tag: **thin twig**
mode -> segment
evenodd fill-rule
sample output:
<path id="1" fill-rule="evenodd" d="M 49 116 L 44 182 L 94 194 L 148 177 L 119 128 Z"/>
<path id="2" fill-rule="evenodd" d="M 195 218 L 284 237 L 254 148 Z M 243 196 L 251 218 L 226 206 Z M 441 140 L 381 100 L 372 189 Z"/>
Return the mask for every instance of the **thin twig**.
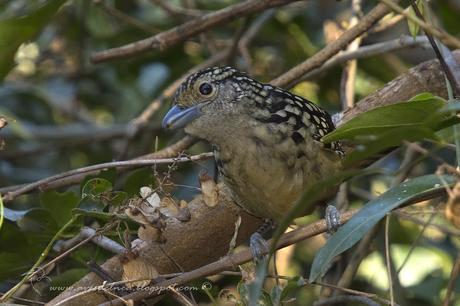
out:
<path id="1" fill-rule="evenodd" d="M 425 226 L 425 224 L 429 227 L 436 229 L 441 232 L 448 235 L 456 236 L 460 237 L 460 231 L 458 230 L 452 229 L 448 227 L 441 224 L 429 223 L 428 223 L 424 220 L 420 218 L 415 217 L 408 213 L 408 212 L 398 210 L 394 212 L 399 218 L 407 220 L 413 222 L 422 226 Z"/>
<path id="2" fill-rule="evenodd" d="M 274 7 L 280 6 L 299 0 L 268 0 L 264 1 L 254 0 L 247 0 L 247 1 L 229 6 L 222 9 L 202 16 L 146 39 L 142 40 L 116 48 L 110 49 L 95 53 L 91 58 L 94 63 L 98 63 L 113 59 L 130 57 L 140 53 L 155 49 L 164 50 L 195 35 L 214 27 L 227 23 L 236 19 Z"/>
<path id="3" fill-rule="evenodd" d="M 110 168 L 120 168 L 148 166 L 159 164 L 183 162 L 204 160 L 213 157 L 213 153 L 202 153 L 202 154 L 186 157 L 139 160 L 133 160 L 113 162 L 104 163 L 80 168 L 72 170 L 46 178 L 37 181 L 23 186 L 13 191 L 6 193 L 2 199 L 6 202 L 12 201 L 18 196 L 36 189 L 56 181 L 70 177 Z"/>
<path id="4" fill-rule="evenodd" d="M 370 30 L 370 33 L 379 33 L 387 30 L 391 28 L 397 24 L 402 20 L 404 19 L 404 16 L 397 14 L 397 15 L 387 18 L 385 17 L 375 26 Z M 392 14 L 394 13 L 389 13 Z"/>
<path id="5" fill-rule="evenodd" d="M 460 257 L 457 257 L 457 258 L 453 266 L 449 280 L 447 287 L 446 294 L 444 299 L 443 306 L 447 306 L 451 305 L 451 302 L 452 294 L 454 291 L 460 271 Z"/>
<path id="6" fill-rule="evenodd" d="M 414 38 L 404 35 L 399 38 L 374 44 L 361 47 L 353 51 L 344 51 L 327 60 L 323 65 L 310 71 L 303 76 L 300 81 L 311 79 L 328 70 L 333 67 L 351 60 L 365 58 L 382 54 L 406 48 L 424 47 L 428 47 L 428 41 L 426 37 L 420 36 Z"/>
<path id="7" fill-rule="evenodd" d="M 176 16 L 198 17 L 203 15 L 209 12 L 194 9 L 179 7 L 172 4 L 168 1 L 158 0 L 150 0 L 150 1 L 158 6 L 171 15 Z"/>
<path id="8" fill-rule="evenodd" d="M 388 0 L 379 0 L 389 7 L 394 11 L 402 15 L 406 18 L 410 20 L 415 23 L 422 28 L 427 32 L 441 40 L 445 44 L 456 48 L 460 48 L 460 40 L 453 36 L 431 25 L 408 13 L 403 8 L 396 4 L 396 1 Z"/>
<path id="9" fill-rule="evenodd" d="M 9 299 L 25 303 L 29 303 L 33 305 L 45 305 L 46 303 L 39 301 L 32 300 L 18 297 L 12 297 Z M 1 292 L 0 293 L 0 297 L 1 297 L 5 294 Z"/>
<path id="10" fill-rule="evenodd" d="M 383 4 L 380 3 L 360 20 L 358 24 L 344 32 L 338 39 L 330 43 L 319 52 L 302 63 L 294 67 L 271 82 L 275 86 L 291 87 L 299 82 L 302 76 L 314 69 L 319 67 L 325 63 L 329 59 L 340 51 L 356 38 L 364 33 L 389 12 L 389 9 Z"/>
<path id="11" fill-rule="evenodd" d="M 386 305 L 390 305 L 390 301 L 383 298 L 377 295 L 377 294 L 360 291 L 339 286 L 320 282 L 314 282 L 313 285 L 318 285 L 323 287 L 327 287 L 341 291 L 347 293 L 354 295 L 366 297 L 376 300 Z M 399 306 L 397 303 L 395 306 Z"/>
<path id="12" fill-rule="evenodd" d="M 399 274 L 409 260 L 414 250 L 424 233 L 426 229 L 431 223 L 436 215 L 437 214 L 431 214 L 428 219 L 424 223 L 421 230 L 418 234 L 416 238 L 412 241 L 411 246 L 401 265 L 396 271 L 396 275 L 399 276 Z"/>
<path id="13" fill-rule="evenodd" d="M 67 248 L 63 253 L 49 261 L 45 264 L 41 266 L 29 276 L 31 278 L 42 271 L 46 270 L 46 268 L 60 261 L 69 255 L 75 250 L 90 241 L 91 241 L 107 250 L 108 250 L 117 254 L 122 254 L 125 250 L 125 248 L 116 242 L 103 236 L 102 237 L 102 233 L 112 228 L 114 226 L 108 226 L 98 231 L 97 231 L 89 227 L 83 227 L 77 237 L 75 237 L 79 239 L 79 242 L 72 246 Z M 58 241 L 53 248 L 55 250 L 58 245 L 59 241 Z"/>
<path id="14" fill-rule="evenodd" d="M 116 18 L 129 25 L 151 34 L 156 34 L 160 31 L 159 30 L 150 25 L 146 24 L 143 22 L 126 14 L 123 12 L 113 7 L 108 5 L 102 0 L 93 0 L 94 4 L 100 7 L 106 12 Z"/>
<path id="15" fill-rule="evenodd" d="M 447 64 L 442 54 L 435 41 L 431 35 L 428 31 L 424 30 L 427 37 L 434 51 L 446 76 L 453 89 L 454 97 L 460 97 L 460 80 L 456 79 L 454 74 L 451 69 Z M 412 8 L 419 19 L 426 22 L 422 14 L 419 9 L 414 0 L 410 0 Z"/>
<path id="16" fill-rule="evenodd" d="M 345 287 L 345 288 L 350 286 L 353 280 L 354 276 L 355 276 L 362 261 L 369 253 L 369 249 L 374 241 L 375 237 L 378 232 L 379 228 L 378 226 L 374 226 L 364 237 L 359 243 L 357 247 L 355 248 L 349 261 L 348 262 L 346 267 L 341 277 L 337 283 L 337 286 L 341 287 Z"/>
<path id="17" fill-rule="evenodd" d="M 217 274 L 222 271 L 229 270 L 252 259 L 252 255 L 249 249 L 247 249 L 234 254 L 230 254 L 214 262 L 198 268 L 192 271 L 183 273 L 177 277 L 169 279 L 165 281 L 156 284 L 156 288 L 166 288 L 171 285 L 176 285 L 178 286 L 200 277 L 204 277 Z M 327 228 L 325 220 L 324 219 L 312 223 L 308 225 L 283 234 L 277 245 L 277 249 L 290 245 L 325 232 Z M 146 297 L 161 294 L 161 292 L 156 291 L 150 292 L 142 291 L 138 291 L 123 297 L 126 299 L 130 299 L 137 301 Z M 341 223 L 344 223 L 350 219 L 357 211 L 350 211 L 343 214 L 341 218 Z M 111 305 L 120 305 L 118 301 L 111 301 L 100 305 L 106 306 Z"/>
<path id="18" fill-rule="evenodd" d="M 352 108 L 354 104 L 355 85 L 357 69 L 357 61 L 358 60 L 354 59 L 347 62 L 343 70 L 342 75 L 340 86 L 340 94 L 342 109 Z M 358 23 L 360 15 L 362 14 L 361 7 L 361 0 L 352 0 L 352 16 L 350 20 L 349 26 L 350 28 L 354 26 Z M 353 51 L 358 50 L 362 39 L 361 37 L 357 37 L 356 39 L 351 42 L 348 46 L 346 50 L 349 51 Z"/>
<path id="19" fill-rule="evenodd" d="M 314 301 L 313 306 L 320 306 L 335 305 L 337 304 L 342 305 L 348 303 L 354 303 L 354 305 L 359 304 L 371 306 L 379 306 L 379 303 L 378 303 L 367 297 L 362 296 L 348 295 L 338 295 L 340 296 L 329 297 L 331 298 L 326 298 L 320 301 L 315 302 Z"/>

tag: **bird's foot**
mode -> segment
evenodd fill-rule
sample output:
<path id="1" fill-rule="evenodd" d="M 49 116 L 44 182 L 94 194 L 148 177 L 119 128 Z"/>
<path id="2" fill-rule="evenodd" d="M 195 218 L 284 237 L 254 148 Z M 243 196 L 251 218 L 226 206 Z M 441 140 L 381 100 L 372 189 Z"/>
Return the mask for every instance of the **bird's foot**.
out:
<path id="1" fill-rule="evenodd" d="M 325 217 L 327 228 L 327 232 L 330 234 L 334 234 L 341 225 L 340 220 L 340 213 L 335 206 L 331 205 L 328 205 L 325 212 Z"/>
<path id="2" fill-rule="evenodd" d="M 253 257 L 256 263 L 262 261 L 268 252 L 269 251 L 269 247 L 267 242 L 262 236 L 259 232 L 256 232 L 250 236 L 250 250 Z"/>
<path id="3" fill-rule="evenodd" d="M 256 263 L 262 260 L 269 251 L 269 246 L 267 242 L 263 236 L 269 235 L 275 226 L 274 221 L 270 219 L 266 219 L 262 225 L 258 229 L 255 233 L 251 235 L 249 243 L 250 249 L 254 259 Z"/>

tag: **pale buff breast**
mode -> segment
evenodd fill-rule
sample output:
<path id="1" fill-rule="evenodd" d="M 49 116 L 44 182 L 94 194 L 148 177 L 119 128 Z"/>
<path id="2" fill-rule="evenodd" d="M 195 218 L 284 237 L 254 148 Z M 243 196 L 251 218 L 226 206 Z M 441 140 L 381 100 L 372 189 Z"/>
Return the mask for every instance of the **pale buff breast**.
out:
<path id="1" fill-rule="evenodd" d="M 224 166 L 225 175 L 223 179 L 230 189 L 237 203 L 256 216 L 273 219 L 279 221 L 286 215 L 296 201 L 309 186 L 328 175 L 330 175 L 332 170 L 335 166 L 333 161 L 318 155 L 318 143 L 312 143 L 305 147 L 304 156 L 297 157 L 296 152 L 292 152 L 292 144 L 288 143 L 268 147 L 254 142 L 245 142 L 246 146 L 234 150 L 236 146 L 221 151 L 220 155 L 226 162 Z"/>

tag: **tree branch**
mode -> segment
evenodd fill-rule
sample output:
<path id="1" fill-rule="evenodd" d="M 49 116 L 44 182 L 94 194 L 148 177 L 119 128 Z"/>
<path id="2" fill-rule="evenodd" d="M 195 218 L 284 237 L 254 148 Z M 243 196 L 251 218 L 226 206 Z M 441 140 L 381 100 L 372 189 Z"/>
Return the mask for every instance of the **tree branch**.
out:
<path id="1" fill-rule="evenodd" d="M 91 59 L 94 63 L 98 63 L 113 59 L 129 57 L 136 55 L 140 53 L 155 49 L 164 50 L 195 35 L 214 27 L 220 25 L 227 23 L 236 19 L 274 7 L 280 6 L 299 0 L 267 0 L 263 1 L 255 0 L 247 0 L 247 1 L 226 7 L 222 9 L 202 16 L 146 39 L 142 40 L 116 48 L 105 50 L 94 54 Z"/>
<path id="2" fill-rule="evenodd" d="M 320 51 L 300 64 L 294 67 L 271 82 L 274 86 L 291 87 L 299 82 L 302 76 L 313 69 L 319 67 L 334 55 L 340 51 L 359 36 L 363 34 L 388 13 L 391 10 L 385 5 L 380 3 L 366 15 L 354 26 L 346 31 L 336 40 L 330 43 Z"/>

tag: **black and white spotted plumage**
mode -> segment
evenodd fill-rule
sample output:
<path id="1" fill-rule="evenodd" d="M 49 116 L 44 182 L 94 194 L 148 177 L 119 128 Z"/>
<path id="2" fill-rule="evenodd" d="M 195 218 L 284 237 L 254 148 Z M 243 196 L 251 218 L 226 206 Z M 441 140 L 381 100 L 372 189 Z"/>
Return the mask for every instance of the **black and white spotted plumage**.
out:
<path id="1" fill-rule="evenodd" d="M 329 114 L 319 106 L 305 99 L 280 88 L 258 82 L 232 67 L 215 67 L 202 70 L 188 77 L 179 88 L 174 97 L 174 103 L 183 109 L 198 106 L 201 113 L 200 117 L 189 123 L 185 128 L 186 133 L 208 140 L 215 149 L 216 160 L 220 175 L 234 197 L 235 201 L 252 213 L 258 216 L 278 220 L 283 215 L 309 185 L 330 175 L 341 168 L 341 158 L 344 154 L 340 141 L 324 145 L 321 141 L 322 137 L 334 130 L 334 125 Z M 203 95 L 199 90 L 205 83 L 213 88 L 209 94 Z"/>

